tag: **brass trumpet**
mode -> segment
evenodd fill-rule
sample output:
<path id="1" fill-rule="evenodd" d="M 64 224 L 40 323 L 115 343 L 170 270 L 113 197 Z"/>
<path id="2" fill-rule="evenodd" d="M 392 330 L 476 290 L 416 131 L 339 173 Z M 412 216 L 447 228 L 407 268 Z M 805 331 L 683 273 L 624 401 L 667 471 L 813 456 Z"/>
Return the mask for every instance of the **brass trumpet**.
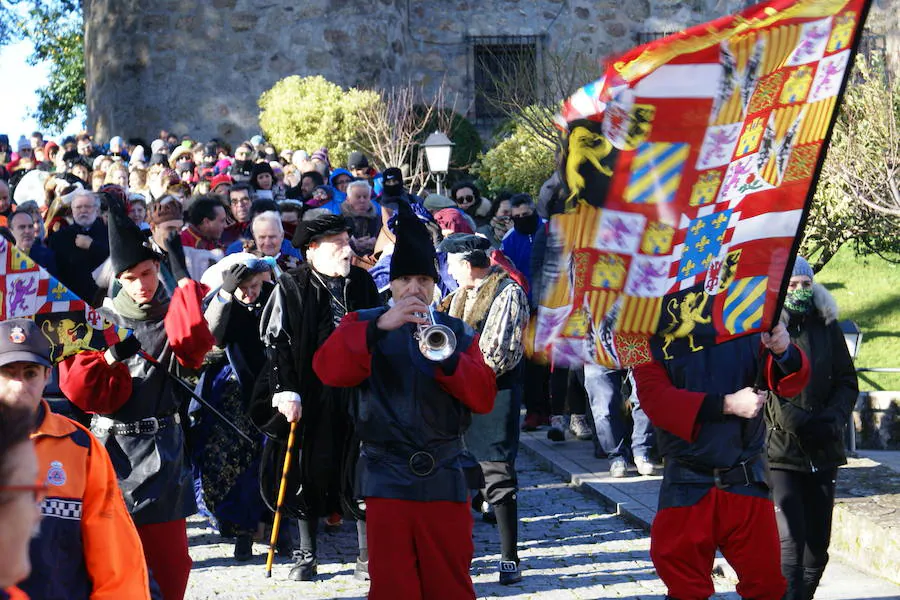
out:
<path id="1" fill-rule="evenodd" d="M 448 358 L 455 352 L 457 341 L 454 332 L 447 326 L 436 323 L 433 310 L 430 306 L 427 313 L 418 313 L 418 315 L 430 322 L 426 324 L 420 324 L 417 328 L 417 335 L 420 351 L 424 357 L 432 361 L 439 362 Z"/>

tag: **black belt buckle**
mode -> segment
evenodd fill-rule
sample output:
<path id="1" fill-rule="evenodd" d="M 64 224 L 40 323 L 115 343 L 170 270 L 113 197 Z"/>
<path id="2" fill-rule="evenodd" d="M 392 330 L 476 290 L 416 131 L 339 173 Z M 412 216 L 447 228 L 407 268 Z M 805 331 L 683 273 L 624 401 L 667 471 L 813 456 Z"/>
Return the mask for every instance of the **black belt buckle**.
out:
<path id="1" fill-rule="evenodd" d="M 411 455 L 408 461 L 408 467 L 413 474 L 419 477 L 426 477 L 434 472 L 436 465 L 436 459 L 431 453 L 424 451 L 418 451 Z"/>
<path id="2" fill-rule="evenodd" d="M 750 486 L 752 483 L 748 466 L 751 461 L 745 460 L 740 463 L 737 466 L 728 468 L 714 468 L 713 473 L 714 481 L 717 488 L 722 489 L 726 489 L 734 485 L 739 485 Z M 723 481 L 722 475 L 728 475 L 738 470 L 740 467 L 744 480 L 743 482 L 729 482 Z"/>
<path id="3" fill-rule="evenodd" d="M 137 423 L 137 433 L 143 435 L 152 435 L 157 433 L 160 429 L 160 419 L 153 417 L 142 419 Z"/>

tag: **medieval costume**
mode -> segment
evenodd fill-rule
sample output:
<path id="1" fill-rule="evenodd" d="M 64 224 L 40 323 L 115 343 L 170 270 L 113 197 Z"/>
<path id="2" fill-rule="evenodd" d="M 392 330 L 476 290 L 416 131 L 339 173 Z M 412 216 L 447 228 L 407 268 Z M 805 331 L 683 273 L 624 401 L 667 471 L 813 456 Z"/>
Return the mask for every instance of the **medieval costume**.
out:
<path id="1" fill-rule="evenodd" d="M 496 393 L 495 373 L 484 363 L 475 332 L 462 321 L 438 312 L 434 320 L 452 331 L 457 341 L 448 357 L 434 362 L 423 355 L 416 337 L 419 329 L 408 312 L 422 305 L 433 290 L 422 282 L 438 281 L 436 254 L 424 226 L 412 214 L 399 214 L 397 244 L 391 267 L 394 307 L 349 313 L 315 355 L 313 367 L 326 385 L 360 387 L 351 404 L 351 414 L 362 445 L 356 475 L 356 493 L 366 502 L 371 584 L 368 598 L 475 598 L 469 570 L 473 553 L 472 520 L 467 501 L 469 484 L 464 467 L 467 458 L 462 437 L 470 423 L 471 413 L 490 413 Z"/>
<path id="2" fill-rule="evenodd" d="M 254 431 L 248 415 L 253 389 L 259 374 L 265 367 L 265 348 L 258 334 L 263 308 L 274 290 L 272 281 L 263 281 L 258 292 L 254 285 L 247 293 L 239 288 L 259 276 L 272 275 L 269 263 L 250 254 L 241 253 L 231 255 L 207 271 L 202 282 L 212 290 L 205 300 L 205 316 L 219 351 L 210 353 L 208 363 L 198 384 L 198 393 L 245 433 Z M 252 558 L 252 536 L 266 509 L 258 490 L 258 483 L 261 440 L 251 443 L 235 435 L 233 430 L 192 401 L 192 460 L 195 476 L 199 477 L 203 492 L 202 497 L 207 509 L 214 517 L 221 531 L 230 530 L 236 534 L 235 558 L 243 561 Z"/>
<path id="3" fill-rule="evenodd" d="M 296 563 L 289 576 L 296 580 L 309 580 L 317 574 L 316 533 L 318 518 L 350 511 L 359 520 L 361 553 L 358 565 L 359 575 L 363 577 L 368 559 L 363 546 L 365 539 L 361 523 L 362 513 L 352 501 L 349 481 L 344 475 L 351 469 L 358 452 L 358 444 L 346 413 L 351 390 L 336 389 L 323 384 L 312 368 L 313 355 L 331 333 L 342 317 L 350 311 L 380 306 L 380 299 L 371 278 L 363 269 L 351 266 L 348 229 L 344 218 L 337 215 L 328 215 L 300 224 L 294 243 L 305 254 L 307 262 L 278 278 L 278 287 L 267 304 L 262 319 L 262 331 L 270 368 L 257 387 L 253 410 L 254 422 L 273 440 L 285 442 L 288 436 L 288 422 L 282 414 L 274 409 L 280 402 L 300 402 L 303 408 L 299 426 L 298 447 L 291 454 L 300 463 L 291 468 L 287 510 L 300 518 L 300 547 L 295 553 Z M 318 261 L 309 245 L 321 243 L 326 239 L 339 239 L 345 246 L 346 276 L 335 273 L 333 265 L 324 265 Z M 268 456 L 283 455 L 284 449 L 275 450 L 276 444 L 267 444 Z M 264 493 L 274 496 L 276 478 Z M 280 474 L 280 467 L 270 470 Z"/>
<path id="4" fill-rule="evenodd" d="M 450 254 L 452 260 L 458 259 L 484 265 L 485 275 L 469 286 L 463 285 L 440 303 L 442 311 L 467 323 L 480 335 L 479 345 L 485 362 L 496 374 L 498 391 L 492 412 L 484 415 L 475 415 L 465 437 L 467 447 L 481 465 L 486 485 L 472 503 L 482 511 L 484 500 L 495 508 L 501 540 L 500 584 L 509 584 L 521 580 L 516 544 L 517 534 L 517 479 L 514 465 L 519 441 L 519 416 L 521 405 L 523 374 L 520 362 L 524 354 L 523 334 L 529 318 L 528 298 L 525 292 L 502 267 L 492 266 L 486 253 L 490 248 L 489 240 L 477 235 L 455 234 L 445 239 L 440 249 Z"/>
<path id="5" fill-rule="evenodd" d="M 100 309 L 101 315 L 119 327 L 130 329 L 135 333 L 105 352 L 83 352 L 66 360 L 61 366 L 60 386 L 66 397 L 81 409 L 94 414 L 90 430 L 109 451 L 128 508 L 137 527 L 150 571 L 157 581 L 166 600 L 183 598 L 192 562 L 188 554 L 185 518 L 196 511 L 191 474 L 185 461 L 184 438 L 179 412 L 184 400 L 181 390 L 168 374 L 180 375 L 184 369 L 198 369 L 213 342 L 201 309 L 202 285 L 189 279 L 177 235 L 169 238 L 169 259 L 180 285 L 171 296 L 155 277 L 159 259 L 140 230 L 117 205 L 110 212 L 109 230 L 112 264 L 117 275 L 136 267 L 151 269 L 154 287 L 140 303 L 124 287 Z M 140 356 L 145 352 L 153 361 Z"/>
<path id="6" fill-rule="evenodd" d="M 765 348 L 760 335 L 752 335 L 666 360 L 635 367 L 634 375 L 644 410 L 657 429 L 658 448 L 665 462 L 658 509 L 651 532 L 651 557 L 658 574 L 668 588 L 668 598 L 707 598 L 714 593 L 711 571 L 717 547 L 740 576 L 736 588 L 741 597 L 762 600 L 781 600 L 785 587 L 779 564 L 779 542 L 774 509 L 767 481 L 764 441 L 766 428 L 761 411 L 748 419 L 725 411 L 731 397 L 753 395 L 757 404 L 763 387 L 780 396 L 791 397 L 802 391 L 810 375 L 807 357 L 795 346 L 787 345 L 780 357 Z"/>

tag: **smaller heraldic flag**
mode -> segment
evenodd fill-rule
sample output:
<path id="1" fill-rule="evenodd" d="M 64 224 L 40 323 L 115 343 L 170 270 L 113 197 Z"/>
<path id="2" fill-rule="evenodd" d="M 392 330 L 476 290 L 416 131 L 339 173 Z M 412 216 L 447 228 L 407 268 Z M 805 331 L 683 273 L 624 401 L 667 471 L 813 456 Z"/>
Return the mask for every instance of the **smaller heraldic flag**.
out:
<path id="1" fill-rule="evenodd" d="M 33 318 L 51 345 L 51 361 L 57 363 L 70 356 L 86 350 L 103 350 L 127 337 L 131 330 L 118 327 L 105 319 L 94 309 L 4 238 L 0 238 L 0 320 L 19 318 Z"/>

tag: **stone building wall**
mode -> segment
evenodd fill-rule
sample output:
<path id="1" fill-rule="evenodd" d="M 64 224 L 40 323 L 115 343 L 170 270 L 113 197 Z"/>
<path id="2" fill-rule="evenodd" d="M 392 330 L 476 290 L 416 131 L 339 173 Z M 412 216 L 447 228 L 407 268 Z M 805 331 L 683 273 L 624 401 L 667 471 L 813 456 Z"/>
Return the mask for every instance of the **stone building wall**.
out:
<path id="1" fill-rule="evenodd" d="M 460 112 L 473 112 L 473 36 L 538 36 L 541 57 L 580 54 L 594 60 L 632 48 L 640 33 L 673 31 L 740 10 L 753 2 L 734 0 L 376 0 L 363 3 L 340 0 L 205 0 L 193 3 L 177 0 L 84 0 L 88 122 L 101 141 L 113 135 L 153 137 L 162 128 L 203 139 L 218 135 L 233 144 L 258 132 L 258 96 L 285 76 L 320 74 L 342 86 L 383 87 L 413 82 L 433 91 L 442 80 Z"/>

